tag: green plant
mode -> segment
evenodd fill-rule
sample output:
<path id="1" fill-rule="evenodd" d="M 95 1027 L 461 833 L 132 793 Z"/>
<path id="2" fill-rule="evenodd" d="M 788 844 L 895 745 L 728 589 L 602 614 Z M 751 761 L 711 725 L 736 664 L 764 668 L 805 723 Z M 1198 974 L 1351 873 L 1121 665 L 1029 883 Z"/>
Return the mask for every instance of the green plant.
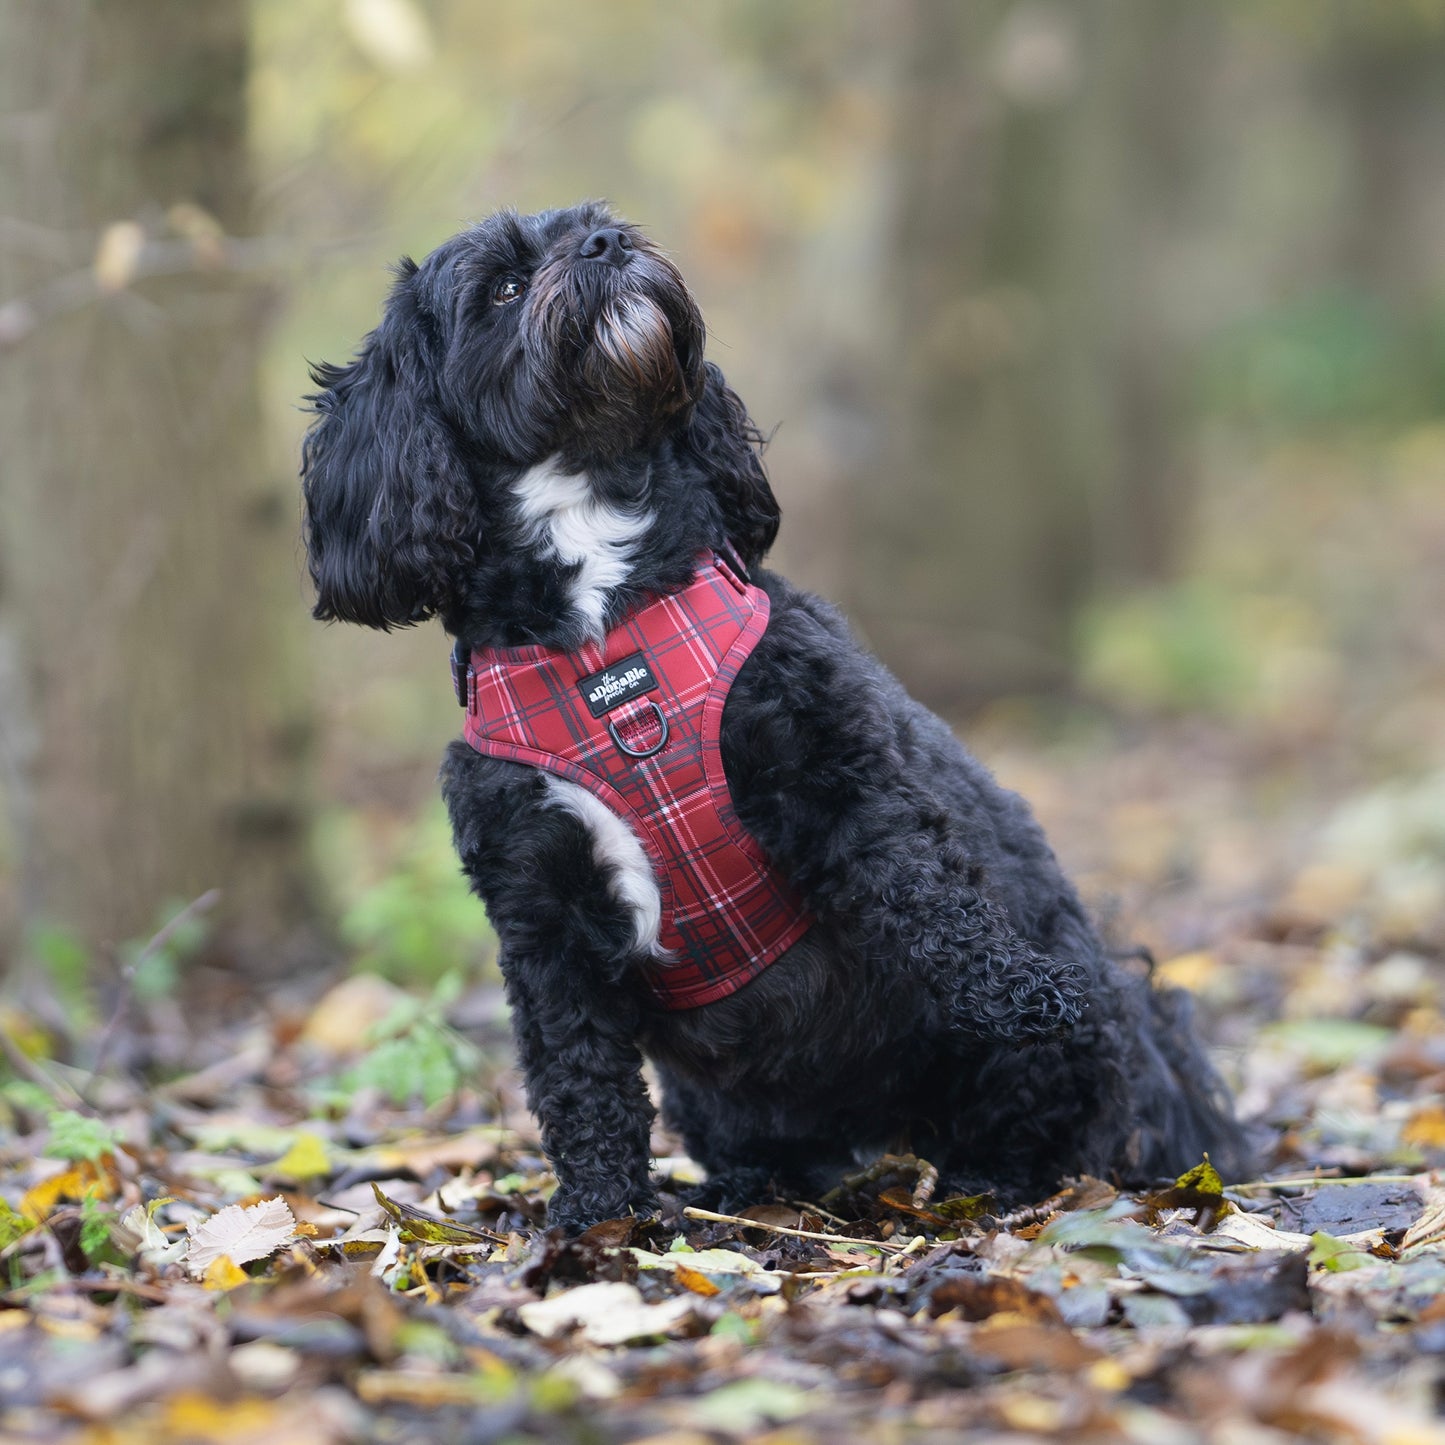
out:
<path id="1" fill-rule="evenodd" d="M 370 1049 L 363 1058 L 335 1078 L 335 1088 L 346 1096 L 361 1088 L 374 1089 L 394 1104 L 403 1105 L 419 1100 L 429 1108 L 455 1093 L 473 1074 L 481 1061 L 478 1049 L 445 1024 L 445 1012 L 460 991 L 460 977 L 453 972 L 443 977 L 426 999 L 406 999 L 370 1031 Z"/>
<path id="2" fill-rule="evenodd" d="M 82 1252 L 92 1266 L 104 1263 L 125 1263 L 125 1256 L 116 1249 L 112 1235 L 115 1213 L 104 1205 L 92 1194 L 87 1194 L 81 1202 L 81 1224 L 79 1243 Z"/>
<path id="3" fill-rule="evenodd" d="M 354 950 L 356 969 L 374 971 L 399 983 L 433 985 L 458 967 L 479 961 L 493 950 L 494 939 L 481 903 L 472 895 L 456 859 L 446 818 L 439 808 L 426 812 L 408 829 L 398 849 L 377 854 L 359 834 L 362 823 L 355 816 L 332 817 L 323 828 L 325 851 L 351 860 L 351 866 L 336 880 L 342 895 L 340 925 L 343 940 Z M 370 871 L 376 880 L 357 889 L 351 880 Z"/>
<path id="4" fill-rule="evenodd" d="M 182 963 L 200 951 L 208 935 L 210 925 L 201 911 L 186 912 L 193 906 L 183 900 L 170 899 L 158 910 L 154 929 L 150 938 L 129 940 L 121 945 L 118 954 L 136 997 L 143 1002 L 151 1002 L 174 995 Z"/>
<path id="5" fill-rule="evenodd" d="M 44 922 L 33 925 L 27 932 L 24 943 L 24 953 L 39 964 L 73 1028 L 79 1033 L 89 1029 L 95 1023 L 95 1010 L 90 991 L 92 955 L 77 933 L 57 923 Z"/>
<path id="6" fill-rule="evenodd" d="M 51 1113 L 47 1120 L 50 1136 L 44 1151 L 45 1157 L 76 1161 L 97 1161 L 114 1150 L 119 1141 L 117 1132 L 98 1119 L 67 1110 L 59 1110 Z"/>

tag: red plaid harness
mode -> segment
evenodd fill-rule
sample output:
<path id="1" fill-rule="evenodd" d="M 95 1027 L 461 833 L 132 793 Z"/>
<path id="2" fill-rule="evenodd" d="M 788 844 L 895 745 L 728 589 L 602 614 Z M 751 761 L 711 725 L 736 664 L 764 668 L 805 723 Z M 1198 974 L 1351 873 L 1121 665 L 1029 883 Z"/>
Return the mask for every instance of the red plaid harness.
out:
<path id="1" fill-rule="evenodd" d="M 736 817 L 721 762 L 720 727 L 729 688 L 767 626 L 769 599 L 716 554 L 706 553 L 690 586 L 633 612 L 598 644 L 565 653 L 538 646 L 481 650 L 455 662 L 458 695 L 467 707 L 465 739 L 478 752 L 539 767 L 585 787 L 630 825 L 653 865 L 662 899 L 661 946 L 668 955 L 647 965 L 647 982 L 662 1006 L 675 1011 L 723 998 L 753 978 L 802 935 L 812 921 L 792 886 L 769 862 Z"/>

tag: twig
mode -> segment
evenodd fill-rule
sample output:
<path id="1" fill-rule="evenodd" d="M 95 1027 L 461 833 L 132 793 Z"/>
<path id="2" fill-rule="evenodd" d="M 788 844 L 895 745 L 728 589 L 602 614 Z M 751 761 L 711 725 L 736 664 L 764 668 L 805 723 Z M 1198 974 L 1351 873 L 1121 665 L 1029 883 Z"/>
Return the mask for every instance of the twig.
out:
<path id="1" fill-rule="evenodd" d="M 98 278 L 93 265 L 66 272 L 46 281 L 29 292 L 0 303 L 0 354 L 17 346 L 49 320 L 77 312 L 108 296 L 130 294 L 134 281 L 197 274 L 231 274 L 270 273 L 298 269 L 302 263 L 351 248 L 356 242 L 337 242 L 311 248 L 305 256 L 296 256 L 294 243 L 286 237 L 221 237 L 200 241 L 184 238 L 146 239 L 123 283 L 107 285 Z"/>
<path id="2" fill-rule="evenodd" d="M 120 968 L 121 990 L 115 1007 L 98 1040 L 92 1069 L 81 1091 L 81 1097 L 86 1098 L 97 1079 L 113 1037 L 132 1001 L 135 976 L 141 964 L 169 941 L 184 923 L 213 907 L 221 897 L 221 890 L 213 888 L 191 901 L 156 932 L 129 963 Z"/>
<path id="3" fill-rule="evenodd" d="M 0 1023 L 0 1050 L 15 1071 L 40 1087 L 60 1103 L 72 1108 L 85 1102 L 81 1095 L 65 1082 L 50 1075 L 37 1060 L 32 1059 L 21 1047 L 4 1025 Z"/>
<path id="4" fill-rule="evenodd" d="M 1379 1174 L 1342 1177 L 1323 1174 L 1274 1180 L 1260 1180 L 1227 1186 L 1227 1193 L 1242 1193 L 1261 1192 L 1328 1184 L 1332 1186 L 1352 1186 L 1372 1184 L 1399 1184 L 1420 1183 L 1428 1179 L 1428 1174 Z"/>
<path id="5" fill-rule="evenodd" d="M 819 1205 L 808 1201 L 796 1200 L 788 1200 L 788 1205 L 799 1210 L 800 1214 L 807 1213 L 815 1214 L 824 1219 L 839 1225 L 847 1225 L 850 1221 L 830 1212 Z"/>
<path id="6" fill-rule="evenodd" d="M 896 1245 L 886 1241 L 867 1240 L 846 1236 L 801 1230 L 763 1222 L 729 1214 L 724 1214 L 687 1206 L 682 1212 L 688 1217 L 712 1222 L 731 1223 L 772 1233 L 821 1242 L 865 1247 L 893 1254 L 901 1253 L 910 1246 Z"/>
<path id="7" fill-rule="evenodd" d="M 912 1194 L 912 1203 L 915 1209 L 925 1209 L 931 1201 L 939 1181 L 939 1172 L 937 1167 L 925 1160 L 918 1161 L 924 1166 L 920 1172 Z"/>

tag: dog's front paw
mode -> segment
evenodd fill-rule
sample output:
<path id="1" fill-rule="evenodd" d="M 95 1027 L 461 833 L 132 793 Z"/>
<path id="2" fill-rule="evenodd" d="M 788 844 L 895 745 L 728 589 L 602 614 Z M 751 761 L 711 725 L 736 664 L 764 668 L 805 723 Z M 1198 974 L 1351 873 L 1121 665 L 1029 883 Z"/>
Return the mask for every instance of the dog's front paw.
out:
<path id="1" fill-rule="evenodd" d="M 772 1170 L 764 1167 L 735 1166 L 709 1174 L 707 1180 L 687 1191 L 683 1201 L 686 1206 L 726 1213 L 735 1214 L 753 1206 L 773 1202 L 781 1196 Z"/>
<path id="2" fill-rule="evenodd" d="M 578 1235 L 594 1225 L 607 1220 L 656 1214 L 660 1205 L 650 1189 L 620 1195 L 610 1192 L 604 1194 L 585 1190 L 569 1190 L 560 1185 L 547 1204 L 547 1224 L 549 1228 L 559 1228 L 568 1235 Z"/>

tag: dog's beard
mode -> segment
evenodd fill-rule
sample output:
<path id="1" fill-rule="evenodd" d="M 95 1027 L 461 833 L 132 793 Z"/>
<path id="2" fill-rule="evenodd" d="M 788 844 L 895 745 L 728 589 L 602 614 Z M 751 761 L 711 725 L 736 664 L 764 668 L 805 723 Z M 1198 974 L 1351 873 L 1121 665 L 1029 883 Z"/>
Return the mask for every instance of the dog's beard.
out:
<path id="1" fill-rule="evenodd" d="M 623 293 L 604 305 L 594 323 L 592 345 L 585 351 L 582 370 L 585 379 L 604 393 L 621 388 L 641 398 L 650 395 L 665 396 L 678 387 L 681 381 L 672 326 L 664 310 L 645 294 Z"/>
<path id="2" fill-rule="evenodd" d="M 675 268 L 661 256 L 641 249 L 626 268 L 558 261 L 542 269 L 534 281 L 526 338 L 529 362 L 555 400 L 561 429 L 579 450 L 616 455 L 634 447 L 694 398 L 702 326 L 700 317 Z"/>

